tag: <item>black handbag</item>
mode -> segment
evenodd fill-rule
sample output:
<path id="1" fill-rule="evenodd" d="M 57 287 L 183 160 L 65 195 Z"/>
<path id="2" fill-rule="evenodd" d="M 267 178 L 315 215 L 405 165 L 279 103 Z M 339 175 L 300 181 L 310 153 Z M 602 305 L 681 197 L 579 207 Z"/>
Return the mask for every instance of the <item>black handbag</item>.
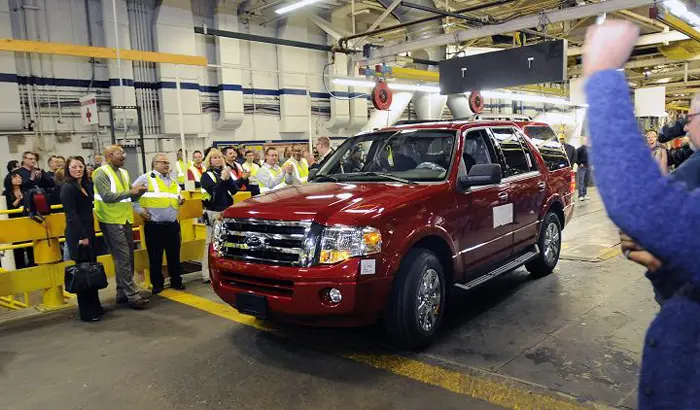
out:
<path id="1" fill-rule="evenodd" d="M 91 248 L 78 245 L 77 264 L 66 267 L 64 271 L 64 282 L 65 290 L 70 293 L 77 293 L 89 290 L 97 290 L 106 288 L 108 285 L 106 274 L 102 263 L 94 261 L 95 257 Z"/>

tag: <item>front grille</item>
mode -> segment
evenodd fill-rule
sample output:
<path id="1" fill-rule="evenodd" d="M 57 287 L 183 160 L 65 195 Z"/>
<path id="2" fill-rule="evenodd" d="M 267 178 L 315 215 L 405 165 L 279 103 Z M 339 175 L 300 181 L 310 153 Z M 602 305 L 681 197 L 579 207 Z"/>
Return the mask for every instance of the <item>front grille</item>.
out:
<path id="1" fill-rule="evenodd" d="M 309 260 L 309 254 L 313 254 L 313 250 L 307 251 L 306 243 L 311 227 L 311 222 L 299 221 L 239 220 L 229 219 L 224 221 L 225 227 L 222 237 L 223 256 L 226 258 L 254 263 L 288 266 L 301 266 L 307 264 Z"/>
<path id="2" fill-rule="evenodd" d="M 240 289 L 263 293 L 290 297 L 293 296 L 293 291 L 294 285 L 293 281 L 258 277 L 254 277 L 237 273 L 223 271 L 222 274 L 222 281 L 229 285 Z"/>

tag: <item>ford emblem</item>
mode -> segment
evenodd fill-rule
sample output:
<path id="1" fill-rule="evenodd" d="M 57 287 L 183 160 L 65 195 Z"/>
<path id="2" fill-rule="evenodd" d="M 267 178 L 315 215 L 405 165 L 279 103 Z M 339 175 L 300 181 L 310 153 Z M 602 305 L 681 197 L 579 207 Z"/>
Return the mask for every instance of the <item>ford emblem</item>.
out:
<path id="1" fill-rule="evenodd" d="M 263 237 L 259 236 L 248 236 L 245 240 L 246 245 L 251 249 L 255 249 L 261 247 L 265 245 L 265 241 Z"/>

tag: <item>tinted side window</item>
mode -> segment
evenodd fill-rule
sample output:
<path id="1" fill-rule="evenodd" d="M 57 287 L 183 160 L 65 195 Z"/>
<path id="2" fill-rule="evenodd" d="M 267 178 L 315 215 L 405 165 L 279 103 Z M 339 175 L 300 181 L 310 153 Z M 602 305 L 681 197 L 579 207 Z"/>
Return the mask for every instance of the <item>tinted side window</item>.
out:
<path id="1" fill-rule="evenodd" d="M 467 132 L 464 141 L 464 148 L 461 161 L 464 166 L 463 168 L 460 164 L 460 175 L 464 175 L 468 174 L 472 166 L 478 164 L 488 164 L 494 162 L 491 151 L 491 146 L 489 142 L 489 137 L 486 131 L 482 129 Z"/>
<path id="2" fill-rule="evenodd" d="M 532 159 L 527 157 L 525 152 L 518 139 L 517 135 L 512 128 L 493 128 L 492 130 L 497 140 L 505 158 L 507 169 L 507 176 L 520 175 L 531 171 Z"/>

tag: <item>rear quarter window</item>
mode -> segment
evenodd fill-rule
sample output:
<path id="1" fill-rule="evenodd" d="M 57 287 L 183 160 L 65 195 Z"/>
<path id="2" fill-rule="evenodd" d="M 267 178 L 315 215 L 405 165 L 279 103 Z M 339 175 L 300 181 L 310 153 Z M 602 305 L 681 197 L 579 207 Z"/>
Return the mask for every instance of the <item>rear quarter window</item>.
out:
<path id="1" fill-rule="evenodd" d="M 565 168 L 570 167 L 570 164 L 567 155 L 561 147 L 548 146 L 548 143 L 547 146 L 543 146 L 537 147 L 549 171 L 554 171 Z"/>

